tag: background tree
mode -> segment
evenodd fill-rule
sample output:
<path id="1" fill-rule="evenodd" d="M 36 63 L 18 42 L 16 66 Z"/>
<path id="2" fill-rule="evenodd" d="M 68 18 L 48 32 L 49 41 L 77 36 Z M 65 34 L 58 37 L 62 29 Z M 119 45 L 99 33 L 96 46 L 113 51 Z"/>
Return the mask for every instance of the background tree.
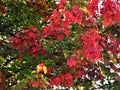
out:
<path id="1" fill-rule="evenodd" d="M 24 90 L 49 89 L 49 90 L 54 88 L 55 85 L 57 89 L 62 88 L 66 90 L 70 88 L 81 90 L 82 89 L 87 90 L 102 89 L 119 90 L 120 88 L 120 35 L 120 2 L 116 0 L 55 0 L 0 0 L 0 90 Z"/>

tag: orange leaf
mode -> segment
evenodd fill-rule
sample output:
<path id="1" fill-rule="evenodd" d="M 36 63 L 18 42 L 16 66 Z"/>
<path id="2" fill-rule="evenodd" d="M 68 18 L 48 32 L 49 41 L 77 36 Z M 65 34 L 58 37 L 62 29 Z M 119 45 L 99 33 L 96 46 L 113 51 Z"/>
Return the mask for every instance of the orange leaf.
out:
<path id="1" fill-rule="evenodd" d="M 45 66 L 43 66 L 43 71 L 45 75 L 47 72 L 47 67 Z"/>
<path id="2" fill-rule="evenodd" d="M 42 70 L 42 66 L 38 65 L 37 68 L 37 73 L 41 72 Z"/>

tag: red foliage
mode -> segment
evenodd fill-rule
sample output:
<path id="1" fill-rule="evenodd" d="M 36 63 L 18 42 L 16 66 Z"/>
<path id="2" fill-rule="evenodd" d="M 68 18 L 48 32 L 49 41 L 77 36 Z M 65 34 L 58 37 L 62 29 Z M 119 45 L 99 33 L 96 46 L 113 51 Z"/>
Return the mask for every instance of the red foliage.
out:
<path id="1" fill-rule="evenodd" d="M 16 35 L 15 36 L 11 36 L 10 39 L 11 43 L 11 47 L 17 50 L 20 48 L 22 48 L 24 46 L 20 43 L 22 43 L 21 36 L 21 34 L 20 33 L 16 33 Z"/>
<path id="2" fill-rule="evenodd" d="M 3 14 L 7 14 L 8 12 L 8 10 L 9 9 L 5 8 L 2 10 Z"/>
<path id="3" fill-rule="evenodd" d="M 72 55 L 68 61 L 67 60 L 67 65 L 70 67 L 72 67 L 76 65 L 75 59 Z"/>
<path id="4" fill-rule="evenodd" d="M 56 85 L 57 86 L 61 84 L 61 79 L 58 77 L 54 77 L 56 78 L 51 78 L 49 79 L 50 83 L 50 86 Z"/>
<path id="5" fill-rule="evenodd" d="M 5 72 L 1 72 L 0 79 L 1 80 L 0 85 L 0 89 L 3 90 L 4 90 L 4 84 L 6 80 L 6 73 Z"/>
<path id="6" fill-rule="evenodd" d="M 68 12 L 64 11 L 63 10 L 62 14 L 60 12 L 55 9 L 52 14 L 48 20 L 50 20 L 50 25 L 44 26 L 43 29 L 43 36 L 41 37 L 46 38 L 50 37 L 58 40 L 62 40 L 66 37 L 69 37 L 70 33 L 69 28 L 68 30 L 68 26 L 73 22 L 73 16 L 71 12 Z M 63 17 L 64 17 L 62 20 L 62 15 L 63 13 Z"/>
<path id="7" fill-rule="evenodd" d="M 90 60 L 91 61 L 95 63 L 97 61 L 102 60 L 101 49 L 102 49 L 98 42 L 101 40 L 101 36 L 99 35 L 97 30 L 95 29 L 89 29 L 91 30 L 87 31 L 85 35 L 81 37 L 81 39 L 83 42 L 83 46 L 84 56 Z"/>
<path id="8" fill-rule="evenodd" d="M 120 40 L 116 40 L 112 35 L 108 35 L 106 39 L 107 39 L 106 46 L 106 48 L 104 48 L 112 53 L 120 53 Z"/>
<path id="9" fill-rule="evenodd" d="M 6 73 L 4 72 L 3 71 L 1 75 L 2 83 L 5 83 L 6 79 Z"/>
<path id="10" fill-rule="evenodd" d="M 61 0 L 59 4 L 58 3 L 58 8 L 61 9 L 65 8 L 64 7 L 64 4 L 68 1 L 66 0 Z"/>
<path id="11" fill-rule="evenodd" d="M 101 36 L 96 28 L 91 28 L 94 27 L 98 27 L 93 25 L 97 24 L 96 20 L 97 15 L 96 15 L 99 8 L 98 7 L 99 0 L 88 0 L 87 3 L 87 7 L 88 13 L 86 14 L 78 5 L 74 5 L 70 8 L 72 9 L 67 10 L 69 7 L 64 8 L 64 6 L 67 2 L 67 0 L 61 0 L 61 1 L 58 5 L 58 9 L 54 9 L 51 16 L 47 19 L 49 23 L 45 26 L 43 26 L 42 31 L 41 33 L 38 28 L 30 26 L 29 26 L 21 33 L 16 33 L 15 36 L 11 36 L 10 39 L 10 44 L 12 48 L 16 50 L 20 50 L 24 52 L 26 50 L 34 57 L 36 57 L 41 54 L 45 57 L 50 57 L 50 56 L 45 50 L 40 40 L 43 39 L 49 38 L 61 41 L 65 38 L 69 38 L 70 34 L 71 33 L 69 29 L 71 24 L 78 25 L 84 25 L 81 28 L 88 26 L 88 30 L 84 31 L 81 30 L 82 36 L 81 35 L 79 42 L 80 40 L 82 44 L 82 48 L 80 45 L 80 48 L 76 49 L 77 56 L 76 54 L 70 56 L 70 57 L 65 64 L 65 68 L 63 71 L 59 72 L 56 74 L 52 73 L 52 69 L 50 68 L 46 69 L 48 68 L 42 63 L 37 66 L 37 72 L 38 76 L 42 74 L 47 74 L 52 76 L 54 77 L 49 78 L 50 86 L 56 85 L 57 86 L 61 85 L 64 87 L 72 87 L 73 83 L 74 83 L 74 79 L 83 79 L 86 83 L 89 77 L 96 77 L 93 79 L 98 80 L 98 78 L 102 82 L 104 81 L 104 77 L 101 73 L 99 69 L 97 67 L 97 63 L 95 67 L 94 65 L 95 63 L 101 60 L 103 60 L 102 51 L 105 50 L 109 51 L 112 53 L 120 53 L 120 41 L 113 38 L 113 36 L 108 36 L 109 38 L 110 39 L 106 38 L 106 40 L 109 40 L 111 41 L 108 41 L 105 44 L 105 38 Z M 120 10 L 118 7 L 117 3 L 111 0 L 105 0 L 102 5 L 104 7 L 100 8 L 100 12 L 103 17 L 103 25 L 106 26 L 114 24 L 118 21 L 120 20 Z M 36 81 L 30 82 L 30 86 L 32 86 L 38 88 L 45 87 L 46 85 L 42 79 L 40 79 Z M 30 7 L 35 7 L 37 3 L 33 2 L 29 3 Z M 2 80 L 3 84 L 5 81 L 5 75 L 3 75 Z M 61 51 L 64 59 L 64 52 Z M 62 67 L 60 63 L 59 63 L 61 67 L 58 68 L 58 71 Z M 59 59 L 60 56 L 54 55 Z M 116 69 L 115 65 L 112 69 Z M 118 76 L 117 80 L 120 81 Z M 89 65 L 88 61 L 89 62 L 91 63 Z"/>
<path id="12" fill-rule="evenodd" d="M 105 26 L 112 25 L 113 23 L 113 25 L 118 21 L 120 20 L 120 10 L 118 6 L 120 5 L 117 5 L 117 3 L 111 0 L 105 0 L 102 5 L 103 5 L 103 8 L 101 8 L 101 13 L 103 16 L 104 20 L 103 21 L 103 25 Z"/>
<path id="13" fill-rule="evenodd" d="M 73 78 L 71 74 L 70 73 L 62 74 L 62 73 L 58 75 L 58 77 L 51 78 L 49 79 L 50 83 L 51 86 L 56 85 L 57 86 L 61 84 L 65 87 L 71 87 L 73 84 Z"/>
<path id="14" fill-rule="evenodd" d="M 96 0 L 87 0 L 88 2 L 87 9 L 88 7 L 88 14 L 89 16 L 93 16 L 98 9 L 98 2 L 100 1 Z"/>
<path id="15" fill-rule="evenodd" d="M 40 84 L 40 82 L 38 81 L 32 81 L 34 82 L 30 82 L 30 86 L 38 88 Z"/>
<path id="16" fill-rule="evenodd" d="M 37 28 L 29 26 L 25 28 L 27 29 L 25 30 L 24 31 L 24 35 L 19 34 L 21 33 L 16 33 L 15 36 L 12 36 L 10 37 L 11 47 L 17 50 L 19 49 L 23 51 L 24 51 L 25 47 L 28 47 L 28 50 L 30 54 L 34 57 L 39 56 L 37 55 L 41 54 L 42 51 L 44 51 L 44 47 L 41 45 L 40 38 L 40 32 Z"/>
<path id="17" fill-rule="evenodd" d="M 40 88 L 46 88 L 48 86 L 45 82 L 43 78 L 39 78 L 41 79 L 37 79 L 37 81 L 32 81 L 32 83 L 31 81 L 29 85 L 33 87 Z"/>
<path id="18" fill-rule="evenodd" d="M 56 9 L 54 10 L 53 11 L 51 17 L 49 19 L 54 23 L 59 23 L 61 20 L 61 16 L 60 11 L 59 13 Z"/>
<path id="19" fill-rule="evenodd" d="M 4 85 L 2 84 L 0 84 L 0 88 L 1 90 L 5 90 L 4 87 Z"/>
<path id="20" fill-rule="evenodd" d="M 84 17 L 85 16 L 83 11 L 82 11 L 78 5 L 74 5 L 74 7 L 73 5 L 71 11 L 74 17 L 74 21 L 78 23 L 79 24 L 81 24 L 82 20 Z"/>
<path id="21" fill-rule="evenodd" d="M 64 79 L 63 86 L 66 87 L 71 87 L 73 84 L 73 78 L 71 74 L 70 73 L 66 73 L 64 76 L 65 78 Z"/>

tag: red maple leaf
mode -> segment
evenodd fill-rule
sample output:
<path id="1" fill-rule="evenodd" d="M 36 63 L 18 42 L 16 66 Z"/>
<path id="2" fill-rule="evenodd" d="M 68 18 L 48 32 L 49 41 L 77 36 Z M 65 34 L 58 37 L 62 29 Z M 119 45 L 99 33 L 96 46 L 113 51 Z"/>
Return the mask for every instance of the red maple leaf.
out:
<path id="1" fill-rule="evenodd" d="M 57 86 L 61 84 L 61 79 L 58 77 L 54 77 L 56 78 L 51 78 L 49 79 L 50 83 L 51 86 L 56 85 Z"/>
<path id="2" fill-rule="evenodd" d="M 68 1 L 66 0 L 61 0 L 61 3 L 66 3 Z"/>
<path id="3" fill-rule="evenodd" d="M 11 44 L 10 42 L 11 47 L 17 50 L 21 47 L 21 39 L 13 36 L 12 37 L 11 35 L 10 40 Z"/>
<path id="4" fill-rule="evenodd" d="M 77 79 L 82 77 L 82 72 L 80 71 L 76 71 L 74 77 L 75 75 L 76 80 Z"/>
<path id="5" fill-rule="evenodd" d="M 66 28 L 65 27 L 62 31 L 65 33 L 66 37 L 69 37 L 70 35 L 70 31 Z"/>
<path id="6" fill-rule="evenodd" d="M 34 82 L 30 82 L 30 86 L 38 88 L 40 84 L 40 82 L 38 81 L 32 81 Z"/>
<path id="7" fill-rule="evenodd" d="M 88 14 L 89 16 L 93 16 L 96 10 L 97 12 L 98 8 L 98 0 L 88 0 L 88 6 L 87 4 L 88 8 Z"/>
<path id="8" fill-rule="evenodd" d="M 61 4 L 58 4 L 58 8 L 61 9 L 63 9 L 64 6 L 63 3 L 59 3 Z"/>
<path id="9" fill-rule="evenodd" d="M 71 11 L 74 17 L 75 22 L 78 22 L 76 23 L 81 24 L 82 20 L 83 16 L 84 18 L 84 13 L 80 8 L 78 5 L 74 5 L 74 7 L 73 5 Z"/>
<path id="10" fill-rule="evenodd" d="M 59 34 L 56 36 L 58 40 L 63 40 L 64 38 L 64 34 Z"/>
<path id="11" fill-rule="evenodd" d="M 73 79 L 72 81 L 73 78 L 71 74 L 70 73 L 66 73 L 64 76 L 65 78 L 63 84 L 64 87 L 71 87 L 73 83 Z"/>
<path id="12" fill-rule="evenodd" d="M 8 13 L 8 9 L 6 8 L 5 7 L 2 11 L 4 15 L 5 14 Z"/>
<path id="13" fill-rule="evenodd" d="M 50 18 L 50 21 L 51 19 L 54 23 L 58 23 L 61 19 L 61 15 L 60 12 L 58 12 L 55 8 L 55 11 L 54 9 Z"/>
<path id="14" fill-rule="evenodd" d="M 93 62 L 95 62 L 102 59 L 101 50 L 102 47 L 99 45 L 99 41 L 103 42 L 101 40 L 102 37 L 98 34 L 98 31 L 94 29 L 90 29 L 90 31 L 87 31 L 86 35 L 82 36 L 82 38 L 81 38 L 83 42 L 83 44 L 84 56 Z"/>
<path id="15" fill-rule="evenodd" d="M 65 76 L 66 81 L 67 80 L 71 80 L 73 78 L 71 74 L 70 73 L 66 73 Z"/>
<path id="16" fill-rule="evenodd" d="M 72 55 L 68 61 L 67 60 L 67 65 L 70 67 L 72 67 L 76 65 L 75 59 Z"/>
<path id="17" fill-rule="evenodd" d="M 63 85 L 65 87 L 71 87 L 73 84 L 73 80 L 68 80 L 64 82 Z"/>
<path id="18" fill-rule="evenodd" d="M 51 31 L 50 33 L 51 29 L 51 26 L 44 26 L 43 29 L 43 38 L 46 38 L 50 35 Z"/>
<path id="19" fill-rule="evenodd" d="M 37 46 L 31 46 L 29 49 L 29 53 L 34 57 L 38 56 L 40 54 L 39 49 Z"/>
<path id="20" fill-rule="evenodd" d="M 55 85 L 57 86 L 61 84 L 61 81 L 59 77 L 56 77 L 55 80 Z"/>
<path id="21" fill-rule="evenodd" d="M 119 22 L 120 18 L 119 16 L 120 16 L 119 12 L 120 14 L 119 4 L 116 4 L 118 3 L 112 0 L 105 0 L 102 5 L 104 6 L 100 9 L 101 14 L 102 14 L 104 19 L 103 24 L 105 27 L 109 25 L 114 25 L 118 20 Z"/>

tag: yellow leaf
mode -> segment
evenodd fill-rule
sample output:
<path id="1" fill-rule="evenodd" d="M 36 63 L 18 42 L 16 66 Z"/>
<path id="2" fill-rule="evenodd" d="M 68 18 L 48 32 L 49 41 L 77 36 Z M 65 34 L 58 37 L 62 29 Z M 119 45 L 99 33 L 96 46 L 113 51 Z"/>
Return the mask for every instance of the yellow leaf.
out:
<path id="1" fill-rule="evenodd" d="M 110 59 L 114 62 L 112 63 L 117 63 L 117 59 L 113 56 L 110 57 Z"/>
<path id="2" fill-rule="evenodd" d="M 38 65 L 37 68 L 37 73 L 41 72 L 42 70 L 42 66 Z"/>
<path id="3" fill-rule="evenodd" d="M 4 57 L 0 56 L 0 61 L 5 62 L 6 60 Z"/>
<path id="4" fill-rule="evenodd" d="M 82 86 L 78 86 L 78 90 L 83 90 L 83 87 Z"/>
<path id="5" fill-rule="evenodd" d="M 45 66 L 43 66 L 43 71 L 45 75 L 47 72 L 47 67 Z"/>

